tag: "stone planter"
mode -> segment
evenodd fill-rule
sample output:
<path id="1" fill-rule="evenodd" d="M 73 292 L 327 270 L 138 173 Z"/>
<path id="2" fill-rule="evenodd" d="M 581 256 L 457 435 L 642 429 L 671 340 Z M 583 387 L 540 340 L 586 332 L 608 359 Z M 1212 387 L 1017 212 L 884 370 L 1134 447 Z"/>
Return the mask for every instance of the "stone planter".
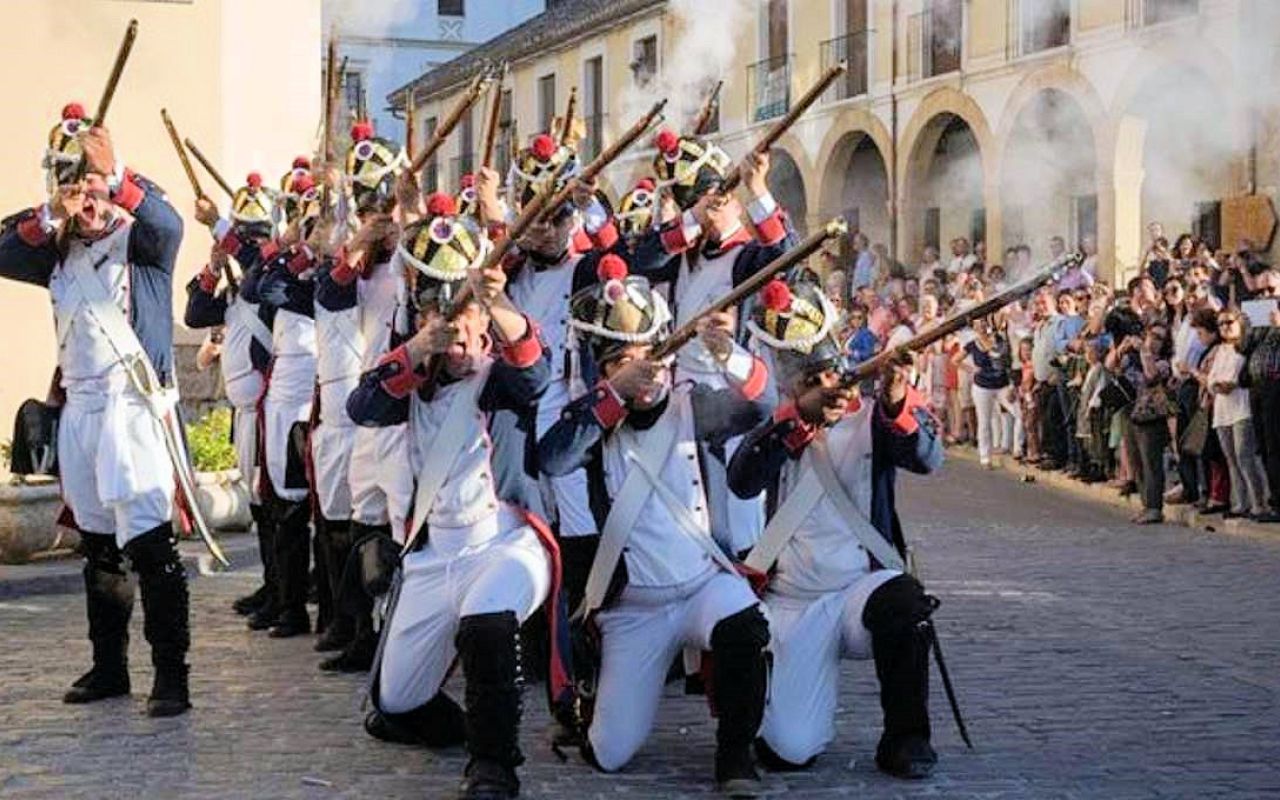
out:
<path id="1" fill-rule="evenodd" d="M 28 562 L 41 555 L 74 547 L 80 538 L 75 532 L 58 526 L 56 522 L 62 503 L 57 480 L 34 480 L 28 483 L 10 483 L 5 474 L 0 489 L 0 563 L 18 564 Z"/>
<path id="2" fill-rule="evenodd" d="M 196 489 L 197 499 L 210 527 L 216 531 L 242 531 L 248 529 L 252 521 L 249 506 L 250 494 L 237 468 L 218 472 L 201 472 L 196 475 L 197 484 Z"/>

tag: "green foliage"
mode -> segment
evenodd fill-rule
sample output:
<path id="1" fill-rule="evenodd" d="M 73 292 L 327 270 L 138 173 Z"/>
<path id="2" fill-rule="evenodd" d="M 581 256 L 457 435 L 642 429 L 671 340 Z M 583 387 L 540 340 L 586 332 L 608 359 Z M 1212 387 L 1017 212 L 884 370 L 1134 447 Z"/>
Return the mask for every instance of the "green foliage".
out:
<path id="1" fill-rule="evenodd" d="M 11 461 L 11 453 L 12 445 L 9 439 L 0 440 L 0 470 L 6 470 L 10 467 Z"/>
<path id="2" fill-rule="evenodd" d="M 229 469 L 236 466 L 236 452 L 231 440 L 231 410 L 227 408 L 217 408 L 207 414 L 199 421 L 187 426 L 188 445 L 195 469 L 202 472 L 209 472 Z"/>

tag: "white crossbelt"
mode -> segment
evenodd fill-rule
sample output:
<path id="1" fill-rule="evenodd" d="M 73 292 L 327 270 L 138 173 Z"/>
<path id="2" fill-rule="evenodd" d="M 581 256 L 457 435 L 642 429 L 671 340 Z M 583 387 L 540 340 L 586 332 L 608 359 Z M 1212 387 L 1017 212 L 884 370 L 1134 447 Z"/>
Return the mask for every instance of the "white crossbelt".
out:
<path id="1" fill-rule="evenodd" d="M 633 465 L 615 496 L 615 501 L 602 529 L 600 543 L 589 574 L 583 600 L 573 617 L 582 618 L 599 608 L 603 603 L 608 587 L 631 532 L 652 495 L 656 492 L 675 520 L 677 529 L 700 546 L 717 565 L 731 573 L 735 572 L 734 565 L 713 540 L 705 524 L 697 518 L 660 477 L 661 466 L 667 462 L 677 439 L 649 436 L 643 444 L 636 442 L 635 434 L 626 428 L 616 431 L 626 461 Z M 675 413 L 686 414 L 688 403 L 675 403 Z"/>
<path id="2" fill-rule="evenodd" d="M 875 528 L 850 497 L 835 472 L 826 443 L 825 432 L 820 432 L 807 447 L 810 469 L 804 471 L 797 484 L 771 518 L 757 544 L 744 560 L 748 567 L 764 572 L 769 570 L 803 523 L 825 496 L 832 503 L 838 516 L 845 522 L 860 545 L 887 569 L 905 570 L 903 558 L 889 541 Z"/>

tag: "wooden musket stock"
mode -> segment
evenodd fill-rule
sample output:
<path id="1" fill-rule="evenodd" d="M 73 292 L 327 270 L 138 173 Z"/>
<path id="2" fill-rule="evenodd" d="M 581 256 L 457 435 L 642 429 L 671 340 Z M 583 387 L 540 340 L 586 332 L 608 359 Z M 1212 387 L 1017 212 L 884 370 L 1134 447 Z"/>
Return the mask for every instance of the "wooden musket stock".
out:
<path id="1" fill-rule="evenodd" d="M 707 132 L 711 119 L 719 105 L 719 97 L 724 84 L 724 80 L 719 80 L 710 93 L 694 122 L 692 133 L 696 136 L 702 136 Z"/>
<path id="2" fill-rule="evenodd" d="M 234 199 L 235 191 L 208 159 L 189 137 L 183 139 L 187 148 L 195 158 L 230 198 Z"/>

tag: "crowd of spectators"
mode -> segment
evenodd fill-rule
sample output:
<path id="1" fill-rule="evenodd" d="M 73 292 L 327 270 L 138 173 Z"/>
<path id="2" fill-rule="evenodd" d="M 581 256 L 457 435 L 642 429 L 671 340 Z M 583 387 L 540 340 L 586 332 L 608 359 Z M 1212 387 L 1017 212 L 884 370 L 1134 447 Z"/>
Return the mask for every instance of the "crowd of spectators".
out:
<path id="1" fill-rule="evenodd" d="M 1145 524 L 1161 522 L 1165 504 L 1194 503 L 1204 512 L 1280 522 L 1280 274 L 1249 249 L 1216 252 L 1187 233 L 1177 237 L 1171 248 L 1158 222 L 1148 227 L 1149 243 L 1137 274 L 1118 288 L 1098 279 L 1096 242 L 1086 235 L 1077 244 L 1080 260 L 1050 285 L 928 348 L 916 358 L 917 386 L 929 396 L 949 444 L 974 444 L 983 466 L 1004 455 L 1035 469 L 1061 471 L 1085 483 L 1107 482 L 1123 495 L 1138 494 L 1143 508 L 1134 521 Z M 984 246 L 959 238 L 951 242 L 947 259 L 927 246 L 915 268 L 890 260 L 886 249 L 858 233 L 847 268 L 828 271 L 825 285 L 829 298 L 842 310 L 844 335 L 852 362 L 902 343 L 948 316 L 1034 273 L 1032 248 L 1021 244 L 1005 250 L 1002 263 L 989 263 Z M 1052 237 L 1041 256 L 1047 262 L 1067 251 L 1063 237 Z"/>

